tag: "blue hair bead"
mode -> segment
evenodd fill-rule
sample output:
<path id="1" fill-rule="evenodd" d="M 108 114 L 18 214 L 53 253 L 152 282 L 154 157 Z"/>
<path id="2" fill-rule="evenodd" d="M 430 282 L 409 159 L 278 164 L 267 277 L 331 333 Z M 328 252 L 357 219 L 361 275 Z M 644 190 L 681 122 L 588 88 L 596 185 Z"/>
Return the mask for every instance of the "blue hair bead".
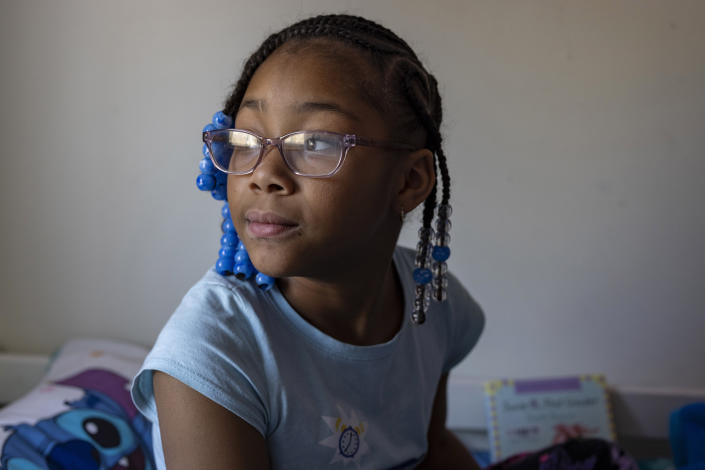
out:
<path id="1" fill-rule="evenodd" d="M 227 232 L 222 235 L 221 240 L 221 246 L 224 247 L 228 246 L 229 247 L 234 247 L 238 245 L 239 244 L 239 240 L 237 235 L 233 232 Z"/>
<path id="2" fill-rule="evenodd" d="M 233 223 L 231 219 L 229 218 L 225 218 L 221 226 L 222 230 L 225 232 L 234 232 L 236 231 Z"/>
<path id="3" fill-rule="evenodd" d="M 233 271 L 233 272 L 238 279 L 241 280 L 249 279 L 254 273 L 254 269 L 253 265 L 249 262 L 235 265 Z"/>
<path id="4" fill-rule="evenodd" d="M 430 269 L 426 268 L 415 268 L 413 272 L 413 276 L 414 280 L 417 284 L 428 284 L 432 279 L 432 273 Z"/>
<path id="5" fill-rule="evenodd" d="M 256 278 L 255 276 L 255 281 L 259 288 L 266 291 L 272 288 L 276 279 L 262 273 L 257 273 Z"/>
<path id="6" fill-rule="evenodd" d="M 217 170 L 216 168 L 209 157 L 205 157 L 199 161 L 199 168 L 201 172 L 201 173 L 209 175 L 215 175 Z"/>
<path id="7" fill-rule="evenodd" d="M 233 272 L 234 264 L 233 259 L 225 257 L 226 258 L 220 257 L 216 263 L 216 271 L 222 275 L 226 275 Z"/>
<path id="8" fill-rule="evenodd" d="M 213 116 L 213 121 L 212 119 L 213 124 L 219 128 L 228 128 L 232 126 L 233 121 L 231 117 L 227 115 L 222 111 L 217 111 Z"/>
<path id="9" fill-rule="evenodd" d="M 236 248 L 239 252 L 239 250 L 246 251 L 246 248 L 243 242 L 241 241 L 239 241 Z"/>
<path id="10" fill-rule="evenodd" d="M 227 258 L 234 259 L 235 254 L 237 250 L 233 247 L 231 246 L 223 245 L 219 251 L 219 257 L 222 258 Z"/>
<path id="11" fill-rule="evenodd" d="M 216 184 L 216 186 L 211 192 L 212 197 L 217 200 L 226 200 L 227 196 L 227 189 L 226 185 L 222 184 Z"/>
<path id="12" fill-rule="evenodd" d="M 432 252 L 432 257 L 435 261 L 442 262 L 446 261 L 450 256 L 450 248 L 447 246 L 434 246 Z"/>
<path id="13" fill-rule="evenodd" d="M 235 253 L 234 257 L 234 261 L 236 265 L 249 263 L 250 261 L 249 255 L 246 250 L 242 250 L 238 249 Z"/>
<path id="14" fill-rule="evenodd" d="M 210 152 L 206 143 L 204 143 L 202 147 L 202 153 L 204 157 L 210 159 Z"/>
<path id="15" fill-rule="evenodd" d="M 229 205 L 230 204 L 226 203 L 222 206 L 221 211 L 222 216 L 224 219 L 228 219 L 232 217 L 231 216 Z"/>
<path id="16" fill-rule="evenodd" d="M 204 191 L 213 191 L 216 187 L 216 179 L 212 175 L 204 174 L 199 174 L 196 181 L 196 184 L 199 190 Z"/>
<path id="17" fill-rule="evenodd" d="M 215 177 L 217 184 L 226 184 L 227 182 L 227 174 L 221 171 L 217 170 L 215 174 Z"/>
<path id="18" fill-rule="evenodd" d="M 213 123 L 209 123 L 205 125 L 203 129 L 203 132 L 207 132 L 217 130 L 217 128 Z"/>

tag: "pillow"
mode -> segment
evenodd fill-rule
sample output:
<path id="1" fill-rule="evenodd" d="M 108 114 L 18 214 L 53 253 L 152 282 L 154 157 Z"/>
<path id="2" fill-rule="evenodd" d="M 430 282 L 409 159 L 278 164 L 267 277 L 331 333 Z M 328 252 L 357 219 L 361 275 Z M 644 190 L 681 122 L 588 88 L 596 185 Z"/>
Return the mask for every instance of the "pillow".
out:
<path id="1" fill-rule="evenodd" d="M 145 348 L 128 343 L 99 339 L 75 339 L 66 343 L 53 354 L 47 372 L 38 385 L 21 398 L 0 409 L 0 470 L 82 470 L 86 469 L 137 470 L 151 470 L 155 468 L 152 450 L 151 423 L 138 412 L 130 397 L 130 385 L 148 352 Z"/>

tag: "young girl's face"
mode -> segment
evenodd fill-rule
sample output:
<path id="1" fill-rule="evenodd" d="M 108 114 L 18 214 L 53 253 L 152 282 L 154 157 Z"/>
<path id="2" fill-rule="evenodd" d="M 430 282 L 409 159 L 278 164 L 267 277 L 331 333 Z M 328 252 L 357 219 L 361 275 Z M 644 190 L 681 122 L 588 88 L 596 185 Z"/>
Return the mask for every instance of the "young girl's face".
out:
<path id="1" fill-rule="evenodd" d="M 251 175 L 230 175 L 228 181 L 228 199 L 233 221 L 255 267 L 263 273 L 276 277 L 304 276 L 330 280 L 377 256 L 389 256 L 398 236 L 401 208 L 395 197 L 402 185 L 401 161 L 405 152 L 359 146 L 351 149 L 339 171 L 329 178 L 313 178 L 294 175 L 288 168 L 276 147 L 269 146 L 257 167 Z M 326 130 L 379 140 L 404 141 L 404 136 L 389 135 L 390 128 L 381 112 L 376 109 L 362 89 L 363 80 L 375 75 L 361 55 L 346 46 L 335 45 L 341 52 L 340 58 L 322 54 L 320 49 L 309 47 L 295 54 L 277 51 L 258 68 L 247 88 L 234 127 L 251 131 L 261 136 L 272 138 L 299 130 Z"/>

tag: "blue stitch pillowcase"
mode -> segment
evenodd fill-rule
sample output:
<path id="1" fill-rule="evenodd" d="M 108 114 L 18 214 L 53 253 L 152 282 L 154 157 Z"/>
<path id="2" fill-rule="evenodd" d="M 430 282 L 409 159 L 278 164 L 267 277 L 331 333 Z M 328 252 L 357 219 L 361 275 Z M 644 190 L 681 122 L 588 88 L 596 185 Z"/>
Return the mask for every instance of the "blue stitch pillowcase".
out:
<path id="1" fill-rule="evenodd" d="M 0 410 L 0 470 L 49 470 L 59 468 L 82 469 L 151 470 L 155 468 L 152 455 L 151 423 L 138 412 L 130 397 L 131 379 L 139 369 L 148 351 L 143 347 L 128 343 L 101 339 L 75 339 L 66 343 L 53 355 L 47 372 L 38 385 L 22 397 Z"/>

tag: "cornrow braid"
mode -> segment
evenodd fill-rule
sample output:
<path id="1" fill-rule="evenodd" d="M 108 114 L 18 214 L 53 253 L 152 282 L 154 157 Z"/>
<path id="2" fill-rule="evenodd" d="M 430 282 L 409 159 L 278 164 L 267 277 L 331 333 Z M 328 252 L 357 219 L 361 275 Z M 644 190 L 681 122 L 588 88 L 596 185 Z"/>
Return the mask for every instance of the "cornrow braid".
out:
<path id="1" fill-rule="evenodd" d="M 450 179 L 440 131 L 442 116 L 441 101 L 436 80 L 422 65 L 416 54 L 406 42 L 390 30 L 374 22 L 361 17 L 349 15 L 321 15 L 303 20 L 269 36 L 262 44 L 246 61 L 241 75 L 224 105 L 224 113 L 234 119 L 238 111 L 247 88 L 258 67 L 277 49 L 292 40 L 303 41 L 316 38 L 324 38 L 340 42 L 362 51 L 370 58 L 371 64 L 378 68 L 394 96 L 400 100 L 400 106 L 410 107 L 414 120 L 409 124 L 425 133 L 425 147 L 432 151 L 434 156 L 434 173 L 441 172 L 442 194 L 435 233 L 431 227 L 437 204 L 437 182 L 424 203 L 420 240 L 417 252 L 414 276 L 416 283 L 416 296 L 412 318 L 417 323 L 424 323 L 431 289 L 430 276 L 435 275 L 433 286 L 434 296 L 437 300 L 445 299 L 445 260 L 449 257 L 448 240 L 450 205 Z M 436 255 L 440 245 L 444 254 Z"/>

